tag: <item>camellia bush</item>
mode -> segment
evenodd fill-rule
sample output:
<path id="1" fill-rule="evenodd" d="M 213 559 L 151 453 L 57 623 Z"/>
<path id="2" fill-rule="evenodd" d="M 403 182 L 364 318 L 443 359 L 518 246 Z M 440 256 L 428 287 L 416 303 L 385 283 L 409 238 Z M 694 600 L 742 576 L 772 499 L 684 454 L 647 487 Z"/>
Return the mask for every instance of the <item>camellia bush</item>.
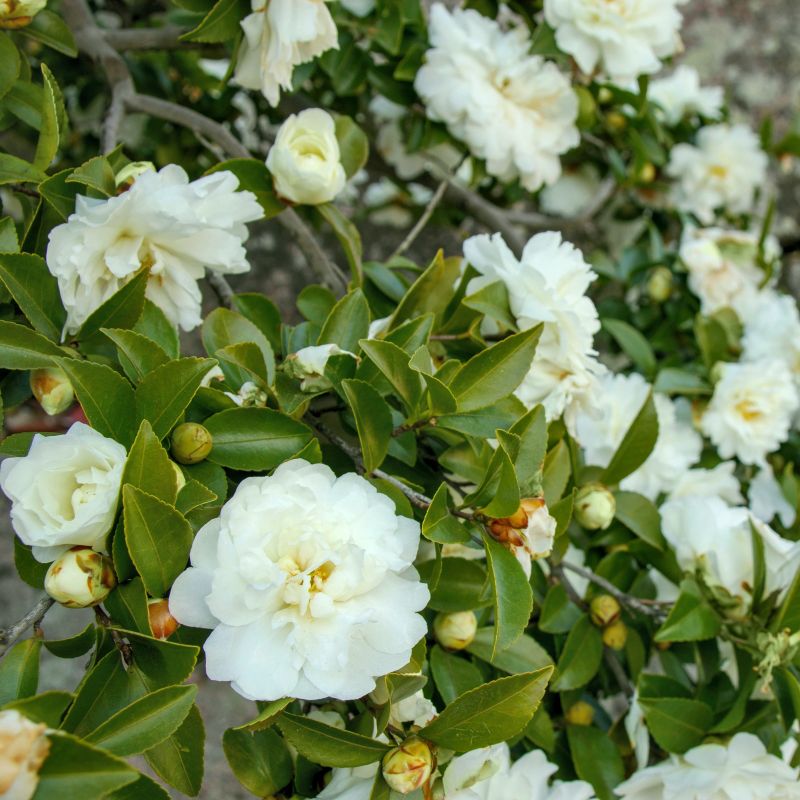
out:
<path id="1" fill-rule="evenodd" d="M 778 160 L 800 155 L 800 134 L 732 123 L 721 88 L 703 87 L 691 67 L 670 63 L 681 50 L 681 0 L 476 0 L 462 4 L 405 0 L 136 0 L 0 0 L 0 386 L 5 414 L 0 485 L 10 504 L 16 573 L 42 597 L 24 618 L 3 620 L 0 668 L 0 796 L 14 800 L 150 800 L 202 792 L 205 734 L 197 699 L 214 680 L 253 704 L 221 742 L 234 778 L 259 798 L 470 800 L 785 800 L 800 797 L 796 743 L 800 710 L 800 480 L 800 316 L 794 299 L 782 291 L 771 178 Z M 86 665 L 72 690 L 38 691 L 42 650 Z M 45 616 L 54 602 L 94 615 L 85 630 L 65 638 Z M 292 304 L 270 299 L 278 269 L 304 285 Z"/>

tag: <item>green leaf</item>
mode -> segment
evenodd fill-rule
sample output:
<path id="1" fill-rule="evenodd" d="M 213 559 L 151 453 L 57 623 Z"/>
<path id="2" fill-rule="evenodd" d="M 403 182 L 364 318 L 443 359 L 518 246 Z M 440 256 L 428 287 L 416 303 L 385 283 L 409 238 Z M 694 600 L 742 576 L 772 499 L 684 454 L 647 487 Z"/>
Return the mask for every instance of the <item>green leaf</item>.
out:
<path id="1" fill-rule="evenodd" d="M 361 766 L 379 761 L 388 750 L 389 746 L 374 739 L 334 727 L 305 717 L 283 712 L 276 722 L 284 736 L 297 750 L 300 754 L 320 765 L 332 767 L 354 767 Z"/>
<path id="2" fill-rule="evenodd" d="M 32 721 L 46 724 L 50 729 L 59 727 L 63 714 L 72 701 L 74 697 L 70 692 L 52 690 L 34 696 L 14 701 L 5 705 L 3 709 L 15 709 Z"/>
<path id="3" fill-rule="evenodd" d="M 547 684 L 552 674 L 552 667 L 546 667 L 537 671 L 500 678 L 467 692 L 456 699 L 436 718 L 420 731 L 420 735 L 440 746 L 461 753 L 510 739 L 522 732 L 533 716 L 541 701 Z"/>
<path id="4" fill-rule="evenodd" d="M 39 256 L 26 253 L 0 254 L 0 278 L 22 311 L 34 327 L 49 339 L 56 341 L 60 340 L 66 316 L 60 297 L 56 278 L 50 273 L 43 259 Z M 4 156 L 0 155 L 0 171 L 2 171 L 2 160 Z"/>
<path id="5" fill-rule="evenodd" d="M 60 91 L 54 77 L 45 63 L 41 63 L 41 68 L 43 84 L 42 122 L 33 163 L 37 167 L 46 171 L 54 159 L 58 150 L 60 141 L 60 119 L 64 117 L 63 102 Z"/>
<path id="6" fill-rule="evenodd" d="M 446 652 L 436 644 L 432 649 L 429 656 L 430 669 L 437 689 L 444 700 L 448 705 L 460 695 L 483 684 L 483 677 L 479 669 L 470 661 L 455 655 Z"/>
<path id="7" fill-rule="evenodd" d="M 66 178 L 66 183 L 76 183 L 83 187 L 87 187 L 107 197 L 113 196 L 116 192 L 115 174 L 107 157 L 97 156 L 90 159 L 74 170 L 70 176 Z M 86 191 L 82 187 L 81 191 Z"/>
<path id="8" fill-rule="evenodd" d="M 64 20 L 56 13 L 47 9 L 43 9 L 34 16 L 31 23 L 19 29 L 18 33 L 42 43 L 70 57 L 76 57 L 78 52 L 72 33 Z"/>
<path id="9" fill-rule="evenodd" d="M 410 366 L 408 354 L 395 344 L 387 341 L 362 339 L 359 344 L 368 357 L 379 369 L 389 382 L 397 395 L 403 401 L 410 416 L 415 414 L 420 403 L 424 389 L 424 384 L 420 373 Z"/>
<path id="10" fill-rule="evenodd" d="M 568 633 L 581 616 L 581 610 L 569 598 L 561 583 L 556 583 L 549 588 L 541 608 L 538 624 L 540 630 L 549 633 Z"/>
<path id="11" fill-rule="evenodd" d="M 196 706 L 192 706 L 188 715 L 180 727 L 170 736 L 160 744 L 145 753 L 145 758 L 152 769 L 165 781 L 188 796 L 195 796 L 199 793 L 202 783 L 204 768 L 204 754 L 205 732 L 201 715 Z"/>
<path id="12" fill-rule="evenodd" d="M 196 28 L 178 37 L 184 41 L 193 41 L 205 43 L 219 43 L 231 41 L 240 34 L 240 22 L 250 11 L 250 4 L 244 0 L 219 0 Z"/>
<path id="13" fill-rule="evenodd" d="M 36 692 L 39 679 L 39 662 L 42 643 L 37 637 L 19 642 L 10 650 L 6 654 L 0 664 L 0 707 L 12 701 L 33 696 Z"/>
<path id="14" fill-rule="evenodd" d="M 99 800 L 106 797 L 110 792 L 136 780 L 137 772 L 121 759 L 93 747 L 78 738 L 62 732 L 50 733 L 50 751 L 39 771 L 39 783 L 34 796 L 38 800 Z"/>
<path id="15" fill-rule="evenodd" d="M 143 335 L 132 330 L 112 329 L 102 328 L 101 332 L 111 340 L 116 346 L 121 366 L 131 381 L 137 383 L 148 373 L 167 362 L 169 358 L 165 351 L 155 342 Z"/>
<path id="16" fill-rule="evenodd" d="M 562 438 L 558 443 L 547 455 L 544 462 L 542 486 L 544 496 L 547 506 L 553 506 L 563 495 L 571 474 L 571 464 L 568 446 Z"/>
<path id="17" fill-rule="evenodd" d="M 498 280 L 482 288 L 478 291 L 464 298 L 463 305 L 479 312 L 499 322 L 512 331 L 517 329 L 516 319 L 510 311 L 507 287 L 503 281 Z"/>
<path id="18" fill-rule="evenodd" d="M 351 379 L 342 381 L 342 390 L 355 418 L 356 426 L 361 447 L 365 472 L 370 474 L 381 465 L 386 456 L 391 438 L 393 427 L 390 409 L 385 401 L 372 386 L 360 380 Z"/>
<path id="19" fill-rule="evenodd" d="M 136 275 L 92 313 L 83 324 L 75 338 L 82 340 L 97 333 L 103 328 L 114 328 L 129 329 L 135 324 L 141 315 L 144 307 L 145 293 L 150 273 L 146 270 L 140 270 Z"/>
<path id="20" fill-rule="evenodd" d="M 236 158 L 215 165 L 207 171 L 206 175 L 222 171 L 228 171 L 234 174 L 239 180 L 239 190 L 252 192 L 263 209 L 265 219 L 273 218 L 283 211 L 286 207 L 280 200 L 275 192 L 272 177 L 263 160 L 252 158 Z"/>
<path id="21" fill-rule="evenodd" d="M 104 605 L 116 626 L 150 635 L 152 635 L 149 619 L 147 597 L 142 579 L 137 576 L 128 582 L 117 586 L 105 600 Z"/>
<path id="22" fill-rule="evenodd" d="M 667 394 L 694 395 L 710 395 L 712 390 L 709 384 L 701 377 L 687 370 L 675 368 L 663 368 L 659 372 L 654 385 L 654 391 Z"/>
<path id="23" fill-rule="evenodd" d="M 143 335 L 157 343 L 171 358 L 177 358 L 180 352 L 178 335 L 176 327 L 169 321 L 161 310 L 153 303 L 146 298 L 142 315 L 134 327 L 134 331 Z"/>
<path id="24" fill-rule="evenodd" d="M 0 100 L 4 97 L 14 84 L 18 77 L 20 72 L 20 53 L 10 37 L 6 35 L 0 35 Z"/>
<path id="25" fill-rule="evenodd" d="M 452 297 L 452 287 L 460 275 L 461 258 L 444 258 L 442 251 L 439 251 L 429 266 L 408 290 L 393 313 L 388 326 L 390 331 L 406 320 L 413 320 L 431 312 L 438 318 L 444 310 Z M 412 352 L 419 346 L 428 342 L 420 341 L 413 347 Z M 402 346 L 401 342 L 394 342 Z"/>
<path id="26" fill-rule="evenodd" d="M 325 203 L 312 207 L 331 227 L 343 250 L 347 259 L 350 269 L 353 283 L 357 285 L 363 284 L 363 276 L 362 257 L 363 251 L 360 233 L 354 224 L 332 203 Z"/>
<path id="27" fill-rule="evenodd" d="M 578 777 L 590 783 L 594 788 L 599 800 L 613 800 L 616 796 L 612 789 L 625 778 L 625 770 L 619 750 L 606 733 L 595 727 L 570 725 L 566 728 L 571 757 Z"/>
<path id="28" fill-rule="evenodd" d="M 16 226 L 13 219 L 8 216 L 0 218 L 0 252 L 5 253 L 18 253 L 20 249 Z"/>
<path id="29" fill-rule="evenodd" d="M 607 318 L 602 320 L 602 325 L 614 339 L 619 346 L 647 379 L 652 379 L 657 367 L 655 356 L 651 347 L 645 336 L 628 323 L 621 320 Z"/>
<path id="30" fill-rule="evenodd" d="M 83 655 L 89 651 L 96 643 L 96 629 L 94 623 L 90 622 L 82 631 L 72 636 L 66 638 L 50 640 L 45 640 L 44 644 L 47 650 L 60 658 L 75 658 Z"/>
<path id="31" fill-rule="evenodd" d="M 773 633 L 786 628 L 793 632 L 800 630 L 800 571 L 797 572 L 774 618 L 769 627 Z"/>
<path id="32" fill-rule="evenodd" d="M 191 708 L 197 693 L 197 685 L 166 687 L 146 695 L 132 703 L 112 716 L 93 731 L 85 736 L 86 741 L 119 756 L 129 756 L 149 749 L 160 743 L 169 736 L 183 723 Z"/>
<path id="33" fill-rule="evenodd" d="M 167 362 L 148 373 L 140 382 L 135 393 L 135 401 L 138 419 L 150 421 L 154 434 L 162 440 L 181 419 L 184 412 L 196 393 L 204 376 L 216 363 L 213 359 L 191 358 L 182 358 Z"/>
<path id="34" fill-rule="evenodd" d="M 211 434 L 213 444 L 208 460 L 222 466 L 245 471 L 269 471 L 294 456 L 307 446 L 313 437 L 311 430 L 303 424 L 275 410 L 263 408 L 233 408 L 218 413 L 205 420 L 204 425 Z"/>
<path id="35" fill-rule="evenodd" d="M 511 458 L 501 442 L 494 451 L 482 483 L 477 490 L 464 498 L 464 504 L 480 507 L 482 513 L 488 517 L 504 517 L 512 515 L 518 510 L 520 503 L 519 484 Z"/>
<path id="36" fill-rule="evenodd" d="M 664 550 L 665 542 L 661 532 L 660 517 L 658 510 L 650 500 L 639 494 L 631 492 L 620 491 L 615 493 L 616 503 L 616 518 L 646 543 L 659 550 Z"/>
<path id="37" fill-rule="evenodd" d="M 441 558 L 441 575 L 432 593 L 428 606 L 435 611 L 449 612 L 471 610 L 487 606 L 491 600 L 482 598 L 482 591 L 486 581 L 486 573 L 482 566 L 476 561 L 453 557 Z M 423 580 L 430 579 L 435 561 L 426 561 L 419 564 L 419 571 Z"/>
<path id="38" fill-rule="evenodd" d="M 164 788 L 153 779 L 139 772 L 136 780 L 109 794 L 104 796 L 104 800 L 170 800 L 170 796 Z"/>
<path id="39" fill-rule="evenodd" d="M 516 390 L 530 369 L 542 329 L 541 324 L 534 328 L 515 334 L 480 352 L 471 358 L 456 374 L 450 383 L 450 388 L 457 400 L 460 411 L 468 411 L 490 405 L 504 398 Z"/>
<path id="40" fill-rule="evenodd" d="M 130 449 L 123 473 L 122 483 L 131 485 L 170 504 L 174 504 L 177 493 L 177 476 L 167 453 L 148 421 L 144 420 L 141 424 L 133 444 Z"/>
<path id="41" fill-rule="evenodd" d="M 90 423 L 98 432 L 119 442 L 128 448 L 134 439 L 136 428 L 136 422 L 134 392 L 129 382 L 111 368 L 98 363 L 65 358 L 56 359 L 59 367 L 65 372 Z"/>
<path id="42" fill-rule="evenodd" d="M 690 579 L 681 582 L 681 591 L 666 620 L 656 633 L 654 638 L 656 642 L 679 642 L 708 640 L 716 637 L 722 627 L 721 620 L 704 598 L 696 583 Z"/>
<path id="43" fill-rule="evenodd" d="M 258 346 L 271 375 L 274 368 L 274 356 L 272 347 L 264 333 L 252 322 L 242 315 L 224 308 L 217 308 L 206 317 L 202 329 L 203 344 L 208 354 L 212 355 L 229 345 L 235 345 L 245 342 L 251 342 Z M 224 361 L 221 365 L 229 380 L 237 386 L 250 378 L 248 374 L 236 368 L 231 369 Z"/>
<path id="44" fill-rule="evenodd" d="M 611 484 L 616 484 L 640 467 L 647 459 L 655 446 L 658 437 L 659 429 L 657 413 L 651 392 L 628 429 L 619 447 L 601 476 L 602 483 Z"/>
<path id="45" fill-rule="evenodd" d="M 639 702 L 645 717 L 648 729 L 659 746 L 671 753 L 681 754 L 702 743 L 713 721 L 713 711 L 709 706 L 700 701 L 686 698 L 640 697 Z"/>
<path id="46" fill-rule="evenodd" d="M 6 369 L 23 370 L 52 367 L 54 358 L 64 357 L 66 352 L 43 335 L 24 325 L 0 319 L 0 367 Z"/>
<path id="47" fill-rule="evenodd" d="M 225 757 L 237 779 L 250 792 L 259 797 L 272 796 L 289 783 L 293 774 L 292 758 L 284 740 L 272 729 L 250 732 L 238 729 L 227 729 L 222 740 Z"/>
<path id="48" fill-rule="evenodd" d="M 254 719 L 244 724 L 237 727 L 236 730 L 255 731 L 262 730 L 273 724 L 277 719 L 280 713 L 292 702 L 292 698 L 283 698 L 265 704 L 258 716 Z"/>
<path id="49" fill-rule="evenodd" d="M 226 364 L 236 368 L 246 375 L 247 379 L 268 387 L 274 382 L 274 360 L 267 366 L 261 349 L 253 342 L 241 342 L 241 343 L 229 345 L 215 352 L 214 356 L 222 365 Z"/>
<path id="50" fill-rule="evenodd" d="M 535 671 L 553 664 L 552 660 L 547 652 L 537 641 L 527 634 L 521 635 L 515 642 L 502 651 L 494 651 L 494 639 L 495 633 L 493 627 L 486 627 L 478 630 L 472 642 L 466 649 L 470 653 L 503 671 L 512 674 L 516 674 Z"/>
<path id="51" fill-rule="evenodd" d="M 369 153 L 369 143 L 366 135 L 359 125 L 349 116 L 337 116 L 335 120 L 335 129 L 340 151 L 340 160 L 349 179 L 360 170 L 366 163 Z"/>
<path id="52" fill-rule="evenodd" d="M 342 349 L 350 352 L 357 353 L 359 346 L 359 341 L 367 336 L 370 318 L 369 307 L 362 289 L 356 289 L 339 300 L 328 315 L 317 340 L 317 344 L 324 344 L 331 343 L 336 344 Z"/>
<path id="53" fill-rule="evenodd" d="M 537 405 L 509 428 L 509 432 L 519 437 L 520 441 L 518 451 L 514 461 L 514 465 L 520 485 L 520 491 L 523 496 L 531 496 L 540 476 L 547 448 L 547 425 L 545 411 L 543 405 Z"/>
<path id="54" fill-rule="evenodd" d="M 465 526 L 452 515 L 449 508 L 449 491 L 446 483 L 441 483 L 432 499 L 431 505 L 427 509 L 422 525 L 422 535 L 430 541 L 446 544 L 467 542 L 470 538 L 469 533 Z"/>
<path id="55" fill-rule="evenodd" d="M 281 319 L 280 313 L 274 303 L 263 294 L 253 293 L 236 294 L 233 299 L 235 308 L 247 319 L 252 322 L 266 337 L 275 352 L 281 352 L 281 339 L 280 335 Z"/>
<path id="56" fill-rule="evenodd" d="M 123 499 L 125 534 L 125 541 L 132 560 L 143 580 L 148 593 L 155 598 L 164 597 L 174 581 L 186 566 L 193 538 L 191 526 L 177 510 L 163 501 L 128 484 L 123 487 Z"/>
<path id="57" fill-rule="evenodd" d="M 562 691 L 580 688 L 588 683 L 596 674 L 600 667 L 603 653 L 603 646 L 601 633 L 592 623 L 588 615 L 584 614 L 575 624 L 569 634 L 558 662 L 556 676 L 553 681 L 552 687 L 553 691 Z"/>
<path id="58" fill-rule="evenodd" d="M 46 173 L 24 160 L 6 153 L 0 153 L 0 185 L 12 183 L 39 183 L 45 180 L 47 177 Z M 5 99 L 7 101 L 13 92 L 9 92 Z"/>

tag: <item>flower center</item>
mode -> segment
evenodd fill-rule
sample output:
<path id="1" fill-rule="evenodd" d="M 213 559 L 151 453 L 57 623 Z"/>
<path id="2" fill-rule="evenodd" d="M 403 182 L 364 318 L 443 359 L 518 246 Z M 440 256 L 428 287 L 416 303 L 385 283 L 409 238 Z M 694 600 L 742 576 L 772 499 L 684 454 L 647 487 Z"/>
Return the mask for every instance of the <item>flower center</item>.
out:
<path id="1" fill-rule="evenodd" d="M 725 179 L 728 175 L 729 170 L 726 166 L 722 165 L 714 165 L 709 168 L 709 173 L 712 177 L 720 179 Z"/>
<path id="2" fill-rule="evenodd" d="M 286 575 L 283 592 L 284 603 L 288 606 L 296 606 L 300 614 L 315 616 L 313 604 L 315 596 L 324 591 L 326 582 L 335 569 L 335 565 L 332 561 L 327 560 L 312 567 L 308 566 L 304 567 L 292 556 L 285 556 L 277 563 Z"/>
<path id="3" fill-rule="evenodd" d="M 743 400 L 736 404 L 735 408 L 738 414 L 746 421 L 750 422 L 759 419 L 763 416 L 762 412 L 755 405 L 751 400 Z"/>

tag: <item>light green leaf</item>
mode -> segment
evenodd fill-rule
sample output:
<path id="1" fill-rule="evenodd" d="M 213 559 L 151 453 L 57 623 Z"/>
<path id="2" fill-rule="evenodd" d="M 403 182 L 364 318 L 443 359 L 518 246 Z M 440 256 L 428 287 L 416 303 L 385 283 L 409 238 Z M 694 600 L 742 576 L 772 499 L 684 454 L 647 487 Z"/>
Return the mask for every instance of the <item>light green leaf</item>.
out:
<path id="1" fill-rule="evenodd" d="M 79 340 L 85 339 L 98 332 L 103 328 L 114 328 L 129 329 L 136 323 L 143 311 L 145 296 L 149 274 L 147 270 L 140 270 L 134 277 L 92 313 L 84 323 L 75 338 Z"/>
<path id="2" fill-rule="evenodd" d="M 66 356 L 67 352 L 39 333 L 24 325 L 0 319 L 0 367 L 6 369 L 23 370 L 52 367 L 53 359 Z"/>
<path id="3" fill-rule="evenodd" d="M 537 641 L 527 634 L 523 634 L 512 644 L 502 651 L 494 651 L 494 627 L 485 627 L 478 630 L 472 642 L 466 649 L 470 653 L 503 671 L 512 674 L 531 672 L 552 665 L 552 660 L 547 652 Z"/>
<path id="4" fill-rule="evenodd" d="M 48 9 L 43 9 L 34 16 L 31 23 L 19 29 L 18 33 L 42 43 L 70 57 L 76 57 L 78 52 L 72 33 L 66 23 L 60 15 Z"/>
<path id="5" fill-rule="evenodd" d="M 18 77 L 20 72 L 20 57 L 19 52 L 12 39 L 5 34 L 0 37 L 0 99 L 2 99 L 14 84 Z"/>
<path id="6" fill-rule="evenodd" d="M 628 429 L 619 447 L 601 476 L 601 480 L 607 484 L 616 484 L 640 467 L 650 455 L 658 439 L 659 427 L 657 413 L 651 392 Z"/>
<path id="7" fill-rule="evenodd" d="M 580 688 L 588 683 L 596 674 L 600 667 L 603 651 L 603 646 L 601 633 L 592 623 L 588 615 L 584 614 L 571 629 L 558 662 L 556 675 L 551 688 L 555 691 L 562 691 Z"/>
<path id="8" fill-rule="evenodd" d="M 444 310 L 452 297 L 452 287 L 459 275 L 461 267 L 461 258 L 444 258 L 442 251 L 439 251 L 429 266 L 408 290 L 393 313 L 387 329 L 393 331 L 401 323 L 407 320 L 414 320 L 428 313 L 434 313 L 437 319 Z M 412 352 L 428 341 L 418 341 L 410 351 Z M 404 346 L 400 341 L 394 341 L 402 347 Z"/>
<path id="9" fill-rule="evenodd" d="M 42 643 L 37 637 L 20 641 L 9 651 L 5 655 L 0 664 L 0 707 L 11 701 L 30 697 L 36 693 L 39 679 L 39 662 Z"/>
<path id="10" fill-rule="evenodd" d="M 422 535 L 431 541 L 444 544 L 455 543 L 463 543 L 470 540 L 469 533 L 465 526 L 461 523 L 451 514 L 448 501 L 449 493 L 446 483 L 442 483 L 437 490 L 426 512 L 422 525 Z"/>
<path id="11" fill-rule="evenodd" d="M 370 474 L 381 465 L 386 456 L 391 438 L 393 427 L 390 409 L 385 401 L 372 386 L 362 381 L 353 379 L 342 381 L 342 389 L 354 415 L 361 448 L 365 471 Z"/>
<path id="12" fill-rule="evenodd" d="M 18 157 L 5 153 L 0 153 L 0 185 L 12 183 L 39 183 L 45 180 L 47 177 L 46 173 L 32 164 Z M 13 90 L 6 95 L 5 102 L 7 103 L 13 93 Z"/>
<path id="13" fill-rule="evenodd" d="M 369 307 L 362 289 L 356 289 L 339 300 L 328 315 L 317 340 L 317 344 L 324 344 L 331 343 L 336 344 L 342 349 L 350 352 L 357 353 L 359 346 L 359 341 L 367 336 L 370 318 Z"/>
<path id="14" fill-rule="evenodd" d="M 463 301 L 464 306 L 477 311 L 499 322 L 504 326 L 513 331 L 517 329 L 516 320 L 510 310 L 507 286 L 499 280 L 483 287 L 478 291 L 465 297 Z"/>
<path id="15" fill-rule="evenodd" d="M 335 120 L 335 129 L 340 151 L 340 160 L 349 179 L 360 170 L 366 162 L 369 154 L 369 143 L 366 135 L 359 125 L 349 116 L 337 116 Z"/>
<path id="16" fill-rule="evenodd" d="M 148 421 L 144 420 L 140 425 L 137 435 L 130 449 L 123 474 L 122 483 L 129 484 L 170 504 L 174 504 L 177 493 L 177 476 L 167 453 Z"/>
<path id="17" fill-rule="evenodd" d="M 695 581 L 688 579 L 681 582 L 681 591 L 666 620 L 656 633 L 654 638 L 656 642 L 675 642 L 700 641 L 714 638 L 722 628 L 721 620 L 704 598 Z"/>
<path id="18" fill-rule="evenodd" d="M 22 311 L 34 327 L 48 338 L 55 341 L 60 341 L 66 315 L 61 300 L 56 279 L 49 271 L 43 259 L 36 255 L 25 253 L 16 254 L 0 254 L 0 278 Z M 0 155 L 0 173 L 2 170 L 2 159 L 6 156 Z"/>
<path id="19" fill-rule="evenodd" d="M 274 380 L 274 360 L 266 365 L 262 350 L 253 342 L 242 342 L 241 343 L 229 345 L 215 352 L 214 357 L 222 364 L 229 365 L 238 369 L 245 373 L 248 379 L 266 387 L 270 386 Z"/>
<path id="20" fill-rule="evenodd" d="M 398 346 L 388 341 L 362 339 L 359 344 L 368 357 L 379 369 L 389 382 L 397 395 L 404 403 L 409 416 L 414 415 L 418 409 L 424 389 L 424 384 L 420 373 L 410 366 L 408 354 Z"/>
<path id="21" fill-rule="evenodd" d="M 121 366 L 131 381 L 137 383 L 148 373 L 167 362 L 169 358 L 165 351 L 155 342 L 147 337 L 132 330 L 112 329 L 102 328 L 101 332 L 115 344 Z"/>
<path id="22" fill-rule="evenodd" d="M 441 575 L 432 594 L 428 606 L 435 611 L 452 612 L 477 609 L 489 605 L 492 600 L 482 597 L 482 591 L 486 582 L 486 573 L 482 566 L 474 560 L 452 557 L 441 558 Z M 423 581 L 433 576 L 434 560 L 419 563 L 419 571 Z"/>
<path id="23" fill-rule="evenodd" d="M 43 83 L 43 89 L 42 122 L 33 163 L 35 167 L 46 171 L 54 159 L 58 150 L 61 136 L 60 125 L 60 120 L 64 118 L 63 100 L 55 78 L 45 63 L 41 63 L 41 68 Z"/>
<path id="24" fill-rule="evenodd" d="M 15 709 L 32 721 L 46 724 L 50 729 L 59 727 L 63 714 L 74 698 L 74 694 L 64 691 L 52 690 L 34 696 L 14 701 L 5 705 L 3 709 Z"/>
<path id="25" fill-rule="evenodd" d="M 607 318 L 602 320 L 602 325 L 611 335 L 619 346 L 648 380 L 652 378 L 656 370 L 656 359 L 652 349 L 645 336 L 625 321 Z"/>
<path id="26" fill-rule="evenodd" d="M 204 768 L 204 754 L 205 732 L 201 715 L 196 706 L 192 706 L 188 715 L 180 727 L 170 736 L 160 744 L 144 753 L 150 767 L 165 781 L 188 796 L 195 796 L 199 793 L 202 783 Z"/>
<path id="27" fill-rule="evenodd" d="M 360 234 L 356 226 L 332 202 L 313 206 L 314 211 L 320 215 L 331 227 L 341 246 L 347 259 L 350 269 L 353 283 L 357 285 L 363 284 L 363 273 L 362 260 L 363 248 Z"/>
<path id="28" fill-rule="evenodd" d="M 146 298 L 142 315 L 133 328 L 134 331 L 143 335 L 157 343 L 171 358 L 177 358 L 180 351 L 178 334 L 176 328 L 166 317 L 159 307 Z"/>
<path id="29" fill-rule="evenodd" d="M 631 492 L 620 491 L 615 494 L 616 502 L 616 518 L 632 531 L 645 542 L 659 550 L 663 550 L 666 545 L 660 527 L 660 514 L 654 504 L 644 496 Z"/>

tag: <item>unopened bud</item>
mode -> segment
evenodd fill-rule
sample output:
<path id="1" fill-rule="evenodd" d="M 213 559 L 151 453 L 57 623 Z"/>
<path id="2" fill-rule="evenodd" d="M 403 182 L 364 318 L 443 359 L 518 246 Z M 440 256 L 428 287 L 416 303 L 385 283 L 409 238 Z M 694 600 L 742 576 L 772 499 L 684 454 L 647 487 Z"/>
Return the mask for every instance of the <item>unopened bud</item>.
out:
<path id="1" fill-rule="evenodd" d="M 658 266 L 651 272 L 647 282 L 647 291 L 650 298 L 657 303 L 662 303 L 667 301 L 672 294 L 673 284 L 673 276 L 671 270 L 665 266 Z"/>
<path id="2" fill-rule="evenodd" d="M 618 620 L 604 628 L 602 635 L 602 641 L 608 647 L 614 650 L 620 651 L 625 647 L 628 635 L 628 629 L 624 622 Z"/>
<path id="3" fill-rule="evenodd" d="M 148 614 L 150 626 L 154 636 L 159 639 L 167 639 L 178 627 L 179 623 L 170 613 L 168 600 L 164 599 L 150 599 L 148 602 Z"/>
<path id="4" fill-rule="evenodd" d="M 151 162 L 145 161 L 132 162 L 123 167 L 115 176 L 115 185 L 119 188 L 126 189 L 133 185 L 137 177 L 145 173 L 156 171 L 155 165 Z"/>
<path id="5" fill-rule="evenodd" d="M 46 591 L 54 600 L 70 608 L 82 608 L 96 605 L 102 602 L 116 585 L 116 579 L 111 560 L 87 547 L 73 547 L 53 562 L 46 573 L 44 587 Z"/>
<path id="6" fill-rule="evenodd" d="M 638 178 L 639 182 L 646 184 L 652 183 L 655 180 L 657 173 L 655 166 L 650 162 L 645 162 L 640 168 L 638 172 Z"/>
<path id="7" fill-rule="evenodd" d="M 477 631 L 477 619 L 473 611 L 463 611 L 451 613 L 441 613 L 436 616 L 433 623 L 434 633 L 438 642 L 444 647 L 451 650 L 460 650 L 469 646 L 474 639 Z"/>
<path id="8" fill-rule="evenodd" d="M 628 121 L 626 117 L 621 113 L 617 111 L 610 111 L 606 116 L 606 121 L 609 128 L 612 132 L 620 132 L 627 127 Z"/>
<path id="9" fill-rule="evenodd" d="M 46 0 L 0 0 L 0 29 L 17 29 L 27 26 L 32 20 L 35 15 L 45 8 L 46 4 Z"/>
<path id="10" fill-rule="evenodd" d="M 575 517 L 579 524 L 588 530 L 602 530 L 608 528 L 614 518 L 616 511 L 616 502 L 614 496 L 602 483 L 589 483 L 580 489 L 575 498 Z"/>
<path id="11" fill-rule="evenodd" d="M 65 373 L 61 369 L 53 367 L 32 370 L 30 374 L 30 385 L 33 395 L 47 414 L 53 416 L 64 412 L 74 403 L 74 393 L 73 388 Z"/>
<path id="12" fill-rule="evenodd" d="M 591 92 L 583 86 L 576 86 L 574 91 L 578 99 L 578 111 L 577 126 L 583 130 L 590 128 L 595 123 L 597 105 Z"/>
<path id="13" fill-rule="evenodd" d="M 420 739 L 412 738 L 406 740 L 403 744 L 388 751 L 382 761 L 382 773 L 385 781 L 392 790 L 402 794 L 408 794 L 424 786 L 429 780 L 433 770 L 434 757 L 427 743 Z"/>
<path id="14" fill-rule="evenodd" d="M 182 488 L 186 485 L 186 479 L 184 474 L 181 468 L 174 461 L 170 461 L 175 473 L 176 479 L 176 491 L 180 492 Z"/>
<path id="15" fill-rule="evenodd" d="M 621 613 L 621 608 L 619 603 L 612 595 L 604 594 L 593 598 L 590 605 L 590 613 L 592 621 L 597 627 L 605 627 L 616 621 L 619 617 Z"/>
<path id="16" fill-rule="evenodd" d="M 587 726 L 592 724 L 594 717 L 594 708 L 587 702 L 579 700 L 569 707 L 565 714 L 566 723 L 574 725 Z"/>
<path id="17" fill-rule="evenodd" d="M 528 551 L 532 558 L 540 558 L 548 556 L 552 550 L 557 523 L 551 515 L 543 498 L 524 498 L 515 514 L 508 517 L 492 519 L 488 523 L 489 532 L 497 541 L 510 546 L 512 550 L 521 547 Z"/>
<path id="18" fill-rule="evenodd" d="M 212 436 L 205 427 L 197 423 L 182 423 L 176 427 L 172 434 L 171 441 L 171 451 L 174 458 L 180 463 L 189 465 L 197 463 L 205 459 L 212 450 Z"/>

